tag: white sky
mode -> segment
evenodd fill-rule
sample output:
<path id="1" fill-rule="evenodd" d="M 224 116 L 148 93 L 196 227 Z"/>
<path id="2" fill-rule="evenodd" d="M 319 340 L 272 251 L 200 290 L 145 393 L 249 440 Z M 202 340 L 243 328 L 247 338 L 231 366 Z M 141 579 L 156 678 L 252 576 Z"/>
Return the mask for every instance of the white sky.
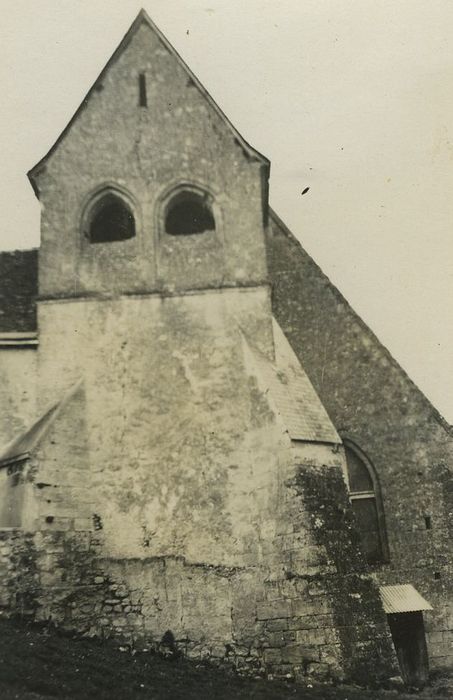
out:
<path id="1" fill-rule="evenodd" d="M 453 3 L 449 0 L 168 0 L 143 1 L 144 7 L 245 138 L 272 161 L 270 202 L 339 289 L 445 417 L 453 423 L 453 248 L 451 240 L 453 217 Z M 2 90 L 0 117 L 0 162 L 1 250 L 39 245 L 39 207 L 25 173 L 42 157 L 60 133 L 139 11 L 141 5 L 129 0 L 0 0 L 0 83 Z"/>

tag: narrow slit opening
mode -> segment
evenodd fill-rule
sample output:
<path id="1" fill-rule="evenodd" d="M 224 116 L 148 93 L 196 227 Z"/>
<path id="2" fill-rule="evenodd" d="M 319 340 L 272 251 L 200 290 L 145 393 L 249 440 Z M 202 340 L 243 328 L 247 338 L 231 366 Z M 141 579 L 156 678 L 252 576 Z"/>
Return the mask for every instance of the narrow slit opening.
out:
<path id="1" fill-rule="evenodd" d="M 146 77 L 144 73 L 140 73 L 139 76 L 139 103 L 141 107 L 147 107 L 147 98 L 146 81 Z"/>

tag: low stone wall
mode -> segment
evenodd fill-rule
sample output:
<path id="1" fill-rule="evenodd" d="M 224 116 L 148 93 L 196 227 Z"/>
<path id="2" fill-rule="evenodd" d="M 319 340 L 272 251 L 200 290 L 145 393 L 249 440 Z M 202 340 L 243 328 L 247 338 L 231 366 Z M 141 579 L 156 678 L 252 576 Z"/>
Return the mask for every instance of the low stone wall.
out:
<path id="1" fill-rule="evenodd" d="M 77 631 L 87 636 L 114 637 L 122 644 L 185 655 L 195 659 L 209 658 L 215 662 L 231 665 L 242 673 L 323 680 L 353 678 L 367 682 L 374 678 L 391 675 L 391 661 L 384 628 L 369 621 L 369 606 L 375 604 L 374 591 L 367 577 L 347 574 L 339 578 L 326 559 L 326 547 L 307 549 L 304 567 L 294 559 L 294 571 L 283 566 L 272 574 L 261 567 L 231 568 L 189 563 L 177 557 L 118 560 L 100 557 L 101 543 L 97 532 L 41 532 L 29 533 L 12 529 L 0 531 L 0 603 L 3 614 L 18 615 L 39 621 L 48 620 L 60 627 Z M 286 546 L 298 537 L 297 529 L 286 537 Z M 282 557 L 288 557 L 289 550 L 282 549 Z"/>
<path id="2" fill-rule="evenodd" d="M 83 599 L 91 600 L 96 590 L 93 578 L 94 562 L 98 554 L 100 544 L 94 533 L 86 532 L 51 531 L 27 532 L 20 529 L 11 528 L 0 530 L 0 609 L 3 614 L 12 614 L 36 620 L 50 620 L 63 627 L 83 629 Z"/>
<path id="3" fill-rule="evenodd" d="M 3 614 L 17 615 L 38 621 L 49 621 L 64 629 L 75 630 L 87 636 L 111 637 L 134 648 L 146 648 L 231 665 L 241 672 L 256 675 L 268 674 L 278 677 L 342 678 L 339 660 L 332 649 L 333 617 L 327 613 L 328 603 L 319 599 L 322 592 L 316 579 L 311 584 L 301 579 L 263 580 L 263 569 L 256 567 L 230 568 L 188 563 L 182 558 L 171 557 L 121 560 L 98 558 L 100 542 L 96 532 L 51 532 L 27 533 L 17 529 L 0 530 L 0 604 Z"/>
<path id="4" fill-rule="evenodd" d="M 102 531 L 45 531 L 29 533 L 16 529 L 0 530 L 0 606 L 6 615 L 18 614 L 36 620 L 50 620 L 57 625 L 89 636 L 114 637 L 122 644 L 186 655 L 194 659 L 209 658 L 248 674 L 323 680 L 353 679 L 365 683 L 395 674 L 395 661 L 376 586 L 368 574 L 356 542 L 344 483 L 339 468 L 301 464 L 285 484 L 285 516 L 277 520 L 275 541 L 258 566 L 230 567 L 187 561 L 182 557 L 113 558 L 103 555 Z"/>

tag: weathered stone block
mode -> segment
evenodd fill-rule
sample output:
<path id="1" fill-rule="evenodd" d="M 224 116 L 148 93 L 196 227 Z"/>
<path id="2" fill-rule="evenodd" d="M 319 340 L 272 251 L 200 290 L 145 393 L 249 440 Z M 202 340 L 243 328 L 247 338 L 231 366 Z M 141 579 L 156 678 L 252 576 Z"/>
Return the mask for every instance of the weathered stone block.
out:
<path id="1" fill-rule="evenodd" d="M 281 618 L 287 618 L 291 616 L 291 602 L 287 600 L 277 600 L 270 603 L 257 604 L 257 616 L 258 620 L 263 620 Z"/>
<path id="2" fill-rule="evenodd" d="M 282 619 L 267 619 L 265 625 L 266 630 L 270 632 L 274 632 L 283 631 L 288 629 L 288 621 L 287 617 Z"/>
<path id="3" fill-rule="evenodd" d="M 319 652 L 316 648 L 302 645 L 295 643 L 297 644 L 287 644 L 282 650 L 282 663 L 301 664 L 305 661 L 313 659 L 314 660 L 319 660 Z"/>
<path id="4" fill-rule="evenodd" d="M 264 655 L 263 653 L 265 663 L 270 664 L 280 664 L 282 661 L 282 649 L 275 649 L 269 648 L 264 650 Z"/>

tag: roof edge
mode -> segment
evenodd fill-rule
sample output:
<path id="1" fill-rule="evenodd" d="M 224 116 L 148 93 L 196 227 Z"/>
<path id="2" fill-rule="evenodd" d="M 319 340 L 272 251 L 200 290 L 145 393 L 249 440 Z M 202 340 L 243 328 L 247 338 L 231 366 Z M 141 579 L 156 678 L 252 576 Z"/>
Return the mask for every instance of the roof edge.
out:
<path id="1" fill-rule="evenodd" d="M 173 46 L 149 16 L 145 9 L 142 8 L 137 17 L 136 20 L 140 19 L 145 21 L 156 34 L 169 51 L 176 57 L 178 61 L 194 82 L 197 87 L 205 97 L 220 117 L 227 125 L 230 129 L 235 137 L 239 140 L 240 144 L 249 154 L 270 168 L 270 160 L 260 152 L 248 143 L 232 123 L 208 91 L 186 63 L 179 53 Z"/>
<path id="2" fill-rule="evenodd" d="M 83 378 L 72 385 L 60 401 L 54 403 L 36 420 L 32 423 L 30 427 L 21 433 L 15 438 L 5 445 L 0 451 L 0 469 L 14 463 L 28 459 L 36 447 L 46 435 L 50 428 L 66 406 L 83 384 Z"/>
<path id="3" fill-rule="evenodd" d="M 286 337 L 273 316 L 272 320 L 275 352 L 272 360 L 248 338 L 243 329 L 238 324 L 244 355 L 247 359 L 248 371 L 252 373 L 264 391 L 265 396 L 277 418 L 277 422 L 281 427 L 291 443 L 318 444 L 333 446 L 341 445 L 342 441 L 309 378 L 291 347 Z M 285 364 L 285 358 L 282 353 L 278 351 L 276 333 L 278 332 L 288 348 L 293 366 L 299 375 L 303 375 L 305 385 L 303 413 L 295 398 L 295 394 L 291 388 L 291 380 L 287 389 L 287 394 L 294 414 L 288 413 L 286 402 L 282 403 L 280 394 L 275 390 L 276 386 L 281 385 L 281 377 L 282 373 L 289 378 L 290 365 Z M 313 405 L 313 398 L 322 410 L 322 424 L 321 428 L 321 415 L 318 416 L 319 424 L 314 427 L 307 424 L 306 418 L 310 411 L 306 406 Z M 294 425 L 294 418 L 295 414 L 304 420 L 304 427 Z"/>
<path id="4" fill-rule="evenodd" d="M 316 267 L 320 273 L 328 282 L 338 299 L 348 307 L 363 330 L 365 330 L 378 344 L 392 365 L 401 371 L 407 381 L 418 393 L 425 403 L 434 418 L 449 435 L 453 437 L 453 425 L 447 421 L 415 382 L 411 378 L 406 371 L 368 325 L 354 309 L 335 284 L 330 279 L 314 259 L 305 249 L 300 241 L 273 209 L 269 206 L 269 215 L 282 230 L 284 234 L 298 245 L 304 253 Z"/>
<path id="5" fill-rule="evenodd" d="M 407 613 L 433 610 L 432 606 L 419 592 L 412 584 L 396 584 L 392 585 L 385 585 L 379 587 L 380 596 L 383 607 L 386 614 L 402 614 Z"/>
<path id="6" fill-rule="evenodd" d="M 243 149 L 250 156 L 260 161 L 270 169 L 270 163 L 269 159 L 251 146 L 234 126 L 209 93 L 194 74 L 177 51 L 151 19 L 146 11 L 142 8 L 124 36 L 86 94 L 81 103 L 63 130 L 44 156 L 27 172 L 27 176 L 38 200 L 40 193 L 36 179 L 40 171 L 44 168 L 47 161 L 68 133 L 75 121 L 85 108 L 92 94 L 109 69 L 116 61 L 126 48 L 142 23 L 145 22 L 154 32 L 167 49 L 173 54 L 179 63 L 188 74 L 198 89 L 228 127 Z"/>

